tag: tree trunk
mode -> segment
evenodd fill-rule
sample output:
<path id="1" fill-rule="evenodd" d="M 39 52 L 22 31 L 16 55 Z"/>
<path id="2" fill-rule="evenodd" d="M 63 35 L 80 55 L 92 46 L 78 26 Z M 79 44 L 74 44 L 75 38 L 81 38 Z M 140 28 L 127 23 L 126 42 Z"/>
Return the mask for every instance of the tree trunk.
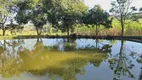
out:
<path id="1" fill-rule="evenodd" d="M 96 24 L 96 38 L 98 35 L 98 26 Z"/>
<path id="2" fill-rule="evenodd" d="M 41 30 L 37 27 L 36 26 L 37 35 L 41 35 Z"/>
<path id="3" fill-rule="evenodd" d="M 69 38 L 70 33 L 69 30 L 70 32 L 69 27 L 70 26 L 67 26 L 67 35 Z"/>
<path id="4" fill-rule="evenodd" d="M 98 25 L 97 31 L 97 33 L 98 31 L 97 36 L 99 35 L 99 31 L 100 25 Z"/>
<path id="5" fill-rule="evenodd" d="M 120 32 L 122 32 L 121 36 L 124 36 L 124 25 L 122 23 L 122 31 Z"/>
<path id="6" fill-rule="evenodd" d="M 122 27 L 121 32 L 121 36 L 124 36 L 124 23 L 122 13 L 121 15 L 121 29 Z"/>
<path id="7" fill-rule="evenodd" d="M 37 33 L 38 36 L 39 34 L 38 29 L 36 29 Z"/>
<path id="8" fill-rule="evenodd" d="M 5 34 L 6 30 L 4 28 L 3 32 L 3 36 L 5 36 Z"/>
<path id="9" fill-rule="evenodd" d="M 4 24 L 2 24 L 3 36 L 5 36 L 5 32 L 6 32 Z"/>

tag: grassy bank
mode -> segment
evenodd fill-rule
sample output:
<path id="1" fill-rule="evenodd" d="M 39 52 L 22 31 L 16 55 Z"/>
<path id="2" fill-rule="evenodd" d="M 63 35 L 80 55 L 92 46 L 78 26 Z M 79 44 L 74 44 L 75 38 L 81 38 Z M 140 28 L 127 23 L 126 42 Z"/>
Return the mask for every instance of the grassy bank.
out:
<path id="1" fill-rule="evenodd" d="M 36 36 L 37 34 L 35 28 L 34 30 L 34 26 L 27 26 L 23 29 L 25 30 L 19 31 L 16 30 L 12 32 L 8 30 L 6 32 L 6 36 L 2 36 L 2 30 L 0 30 L 0 39 L 10 39 L 14 37 L 21 36 Z M 142 36 L 142 19 L 140 19 L 139 22 L 135 22 L 133 21 L 129 23 L 126 25 L 125 26 L 125 30 L 124 37 L 133 37 L 131 38 Z M 117 20 L 113 20 L 112 24 L 112 28 L 107 29 L 102 26 L 98 29 L 100 30 L 99 32 L 99 36 L 110 36 L 114 37 L 116 36 L 120 36 L 121 32 L 121 28 L 120 24 Z M 95 36 L 96 34 L 96 28 L 91 25 L 86 25 L 88 26 L 84 25 L 83 25 L 78 24 L 74 25 L 74 32 L 71 32 L 77 34 L 75 35 L 88 36 Z M 58 35 L 63 36 L 67 34 L 65 33 L 64 33 L 59 30 L 54 29 L 50 26 L 49 25 L 45 25 L 43 31 L 41 35 L 44 36 L 60 36 Z"/>

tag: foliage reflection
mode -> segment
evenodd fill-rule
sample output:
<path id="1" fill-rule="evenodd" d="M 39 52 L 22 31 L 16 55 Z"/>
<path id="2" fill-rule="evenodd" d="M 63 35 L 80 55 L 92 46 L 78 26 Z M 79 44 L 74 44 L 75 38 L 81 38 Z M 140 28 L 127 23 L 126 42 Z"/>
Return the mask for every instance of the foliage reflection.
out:
<path id="1" fill-rule="evenodd" d="M 37 39 L 31 51 L 27 48 L 26 48 L 24 40 L 7 40 L 1 41 L 0 46 L 0 74 L 1 74 L 3 78 L 9 78 L 17 76 L 17 77 L 21 75 L 21 74 L 25 72 L 37 76 L 46 76 L 47 73 L 50 79 L 54 79 L 55 75 L 59 77 L 63 80 L 77 80 L 76 74 L 83 75 L 83 77 L 86 73 L 85 66 L 89 65 L 93 65 L 95 67 L 99 68 L 103 62 L 104 62 L 108 61 L 109 69 L 113 71 L 114 75 L 114 80 L 119 80 L 125 76 L 129 77 L 130 78 L 135 79 L 136 77 L 132 70 L 135 66 L 134 62 L 133 64 L 133 59 L 139 63 L 140 65 L 141 63 L 141 55 L 138 56 L 140 57 L 136 57 L 137 53 L 132 51 L 129 51 L 130 55 L 127 54 L 128 52 L 127 46 L 125 46 L 125 42 L 123 40 L 121 41 L 120 50 L 118 54 L 114 55 L 112 52 L 112 47 L 118 42 L 113 41 L 114 44 L 110 44 L 112 41 L 111 41 L 107 44 L 108 43 L 103 43 L 106 41 L 104 40 L 94 40 L 95 44 L 87 44 L 83 46 L 78 47 L 79 43 L 75 40 L 70 40 L 62 39 L 58 41 L 56 41 L 56 44 L 47 46 L 42 39 Z M 142 78 L 142 71 L 141 71 L 139 76 L 139 80 L 141 80 Z M 84 44 L 88 42 L 86 42 L 81 43 Z"/>

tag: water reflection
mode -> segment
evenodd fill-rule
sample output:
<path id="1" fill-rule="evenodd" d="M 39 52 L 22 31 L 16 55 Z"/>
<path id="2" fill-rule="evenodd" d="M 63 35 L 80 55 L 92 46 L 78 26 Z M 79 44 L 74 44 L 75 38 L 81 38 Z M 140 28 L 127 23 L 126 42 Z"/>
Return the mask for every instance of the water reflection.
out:
<path id="1" fill-rule="evenodd" d="M 142 54 L 138 56 L 140 57 L 137 59 L 137 61 L 140 65 L 141 63 L 142 65 Z M 140 75 L 139 76 L 139 80 L 142 80 L 142 67 L 141 65 Z"/>
<path id="2" fill-rule="evenodd" d="M 106 59 L 106 57 L 104 53 L 99 53 L 94 51 L 86 50 L 90 48 L 78 49 L 76 51 L 75 45 L 77 44 L 74 42 L 69 42 L 65 40 L 60 40 L 62 41 L 56 44 L 57 45 L 49 46 L 45 46 L 43 45 L 42 41 L 35 44 L 37 46 L 34 49 L 37 51 L 32 50 L 32 51 L 25 50 L 18 52 L 20 56 L 23 61 L 23 65 L 22 68 L 26 69 L 26 70 L 34 75 L 39 75 L 43 76 L 47 74 L 48 71 L 49 78 L 53 79 L 53 76 L 57 75 L 61 77 L 61 79 L 66 80 L 76 80 L 76 74 L 85 74 L 84 66 L 88 64 L 89 62 L 95 64 L 99 64 L 104 60 L 102 59 Z M 32 54 L 32 59 L 29 55 L 29 59 L 28 56 L 25 56 L 25 54 L 29 53 L 37 53 L 33 55 Z M 40 49 L 44 46 L 44 49 L 42 50 Z M 84 50 L 86 52 L 84 52 L 80 50 Z M 63 45 L 62 47 L 59 45 Z M 87 54 L 87 52 L 89 53 L 91 54 Z M 58 49 L 61 48 L 62 50 Z M 40 53 L 38 52 L 41 51 Z M 39 47 L 41 48 L 38 48 Z M 98 58 L 95 58 L 96 57 Z"/>
<path id="3" fill-rule="evenodd" d="M 2 77 L 1 80 L 8 78 L 8 80 L 12 80 L 12 77 L 19 77 L 19 79 L 24 79 L 20 77 L 24 74 L 33 74 L 31 75 L 32 77 L 39 76 L 45 76 L 47 80 L 48 79 L 55 80 L 55 79 L 64 80 L 81 80 L 80 76 L 84 77 L 88 77 L 86 76 L 92 73 L 88 73 L 89 68 L 85 68 L 86 66 L 93 65 L 94 68 L 97 68 L 94 70 L 101 69 L 101 67 L 106 68 L 108 69 L 106 70 L 113 73 L 113 75 L 110 74 L 106 79 L 113 80 L 128 80 L 133 79 L 131 80 L 137 79 L 141 80 L 142 78 L 142 71 L 141 68 L 142 59 L 141 55 L 137 54 L 140 52 L 135 52 L 130 49 L 127 47 L 127 43 L 124 41 L 116 41 L 98 40 L 100 39 L 94 40 L 88 40 L 80 39 L 76 40 L 60 39 L 52 39 L 54 45 L 49 45 L 45 43 L 51 43 L 49 39 L 34 39 L 35 43 L 29 45 L 25 42 L 29 40 L 7 40 L 1 41 L 0 48 L 0 73 Z M 113 50 L 114 46 L 118 49 L 119 46 L 119 52 Z M 29 48 L 24 45 L 32 46 L 34 47 L 27 49 Z M 140 71 L 141 71 L 141 72 L 134 73 L 136 72 L 133 70 Z M 99 80 L 104 80 L 106 78 L 102 79 L 101 79 L 101 75 Z M 101 74 L 105 76 L 106 74 L 102 73 Z M 99 75 L 93 75 L 97 77 Z M 102 70 L 99 72 L 103 72 L 103 69 Z M 92 72 L 95 74 L 96 74 L 96 72 Z M 95 79 L 99 79 L 97 78 L 92 78 Z M 43 79 L 38 79 L 41 80 L 45 80 Z M 13 79 L 16 80 L 16 78 Z"/>
<path id="4" fill-rule="evenodd" d="M 119 53 L 115 55 L 112 59 L 109 60 L 110 66 L 110 70 L 111 68 L 114 72 L 114 76 L 115 74 L 114 79 L 115 80 L 121 80 L 119 79 L 123 76 L 127 76 L 131 78 L 134 78 L 134 76 L 130 70 L 131 69 L 134 67 L 134 64 L 133 64 L 131 59 L 129 58 L 130 56 L 126 54 L 125 50 L 126 52 L 126 47 L 125 49 L 126 45 L 125 47 L 124 42 L 123 40 L 121 41 L 120 52 Z"/>
<path id="5" fill-rule="evenodd" d="M 23 41 L 21 40 L 13 40 L 7 41 L 5 40 L 0 42 L 1 43 L 0 46 L 1 44 L 0 51 L 0 72 L 3 77 L 10 77 L 17 76 L 22 72 L 19 72 L 20 66 L 22 66 L 18 63 L 22 63 L 19 61 L 21 61 L 18 55 L 17 56 L 17 51 L 22 48 L 21 44 L 23 44 Z"/>

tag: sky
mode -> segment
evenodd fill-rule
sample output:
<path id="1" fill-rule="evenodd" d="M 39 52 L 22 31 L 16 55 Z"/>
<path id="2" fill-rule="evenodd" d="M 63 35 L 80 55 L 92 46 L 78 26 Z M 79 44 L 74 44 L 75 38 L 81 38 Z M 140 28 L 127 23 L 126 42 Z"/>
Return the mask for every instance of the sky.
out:
<path id="1" fill-rule="evenodd" d="M 95 5 L 99 4 L 104 10 L 109 11 L 111 7 L 110 3 L 112 3 L 110 2 L 115 0 L 85 0 L 85 4 L 90 8 L 91 8 Z M 142 7 L 142 0 L 133 0 L 133 1 L 131 5 L 132 6 L 136 6 L 137 8 Z"/>

